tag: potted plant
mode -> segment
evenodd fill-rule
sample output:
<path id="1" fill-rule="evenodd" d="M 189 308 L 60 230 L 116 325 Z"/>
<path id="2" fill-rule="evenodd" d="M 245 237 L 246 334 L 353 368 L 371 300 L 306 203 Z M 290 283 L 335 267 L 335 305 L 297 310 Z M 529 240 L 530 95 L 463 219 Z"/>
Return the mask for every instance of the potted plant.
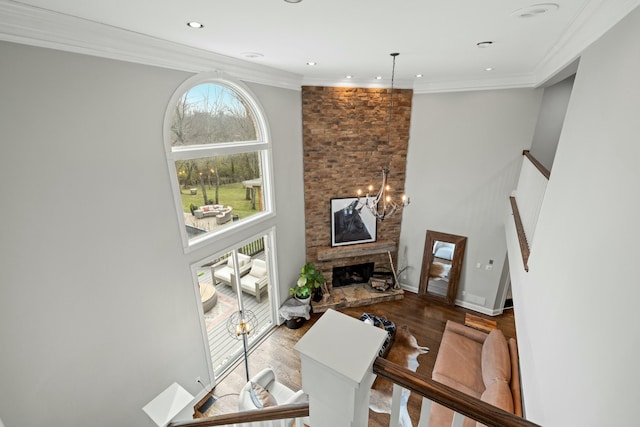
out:
<path id="1" fill-rule="evenodd" d="M 301 269 L 300 275 L 295 286 L 289 289 L 289 294 L 293 296 L 304 303 L 309 303 L 311 297 L 314 291 L 325 283 L 325 279 L 321 272 L 316 269 L 313 263 L 306 263 Z"/>

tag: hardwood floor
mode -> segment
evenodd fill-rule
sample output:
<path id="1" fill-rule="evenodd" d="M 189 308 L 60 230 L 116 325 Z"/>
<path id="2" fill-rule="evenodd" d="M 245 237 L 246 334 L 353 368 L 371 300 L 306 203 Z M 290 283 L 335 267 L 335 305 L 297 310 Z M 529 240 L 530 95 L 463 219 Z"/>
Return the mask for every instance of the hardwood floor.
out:
<path id="1" fill-rule="evenodd" d="M 358 307 L 340 309 L 340 311 L 357 319 L 365 312 L 379 316 L 383 316 L 392 321 L 398 326 L 406 324 L 416 338 L 419 345 L 429 347 L 431 351 L 418 357 L 419 366 L 417 372 L 430 378 L 447 319 L 463 323 L 467 312 L 496 321 L 497 327 L 501 329 L 507 338 L 516 337 L 514 315 L 513 310 L 507 310 L 503 315 L 491 317 L 482 315 L 459 307 L 451 307 L 432 302 L 422 296 L 409 292 L 405 292 L 405 297 L 400 300 L 384 302 Z M 298 329 L 292 330 L 283 325 L 275 329 L 249 356 L 249 373 L 253 375 L 268 366 L 273 368 L 279 381 L 295 391 L 301 388 L 300 358 L 292 348 L 322 314 L 312 314 L 311 319 Z M 214 388 L 213 393 L 218 399 L 205 414 L 212 415 L 237 411 L 237 393 L 246 382 L 244 363 L 241 363 Z M 409 412 L 416 426 L 418 421 L 421 399 L 417 396 L 412 395 L 409 401 Z M 389 415 L 370 412 L 369 427 L 388 426 Z"/>

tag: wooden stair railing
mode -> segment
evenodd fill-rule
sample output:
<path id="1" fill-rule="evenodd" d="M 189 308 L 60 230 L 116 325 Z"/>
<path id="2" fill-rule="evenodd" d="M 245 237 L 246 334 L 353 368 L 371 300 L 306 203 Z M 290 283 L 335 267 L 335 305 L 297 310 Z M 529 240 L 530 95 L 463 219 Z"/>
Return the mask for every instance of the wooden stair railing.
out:
<path id="1" fill-rule="evenodd" d="M 531 163 L 535 166 L 544 177 L 548 180 L 550 179 L 550 171 L 531 154 L 529 150 L 523 150 L 523 155 L 528 158 Z"/>
<path id="2" fill-rule="evenodd" d="M 530 250 L 526 235 L 524 228 L 515 197 L 512 196 L 509 198 L 514 218 L 516 230 L 520 248 L 522 258 L 525 271 L 529 271 L 528 265 L 528 261 L 530 254 Z"/>
<path id="3" fill-rule="evenodd" d="M 539 425 L 510 413 L 421 375 L 392 363 L 385 359 L 379 357 L 374 361 L 373 371 L 379 376 L 387 379 L 398 385 L 422 396 L 434 402 L 447 407 L 465 416 L 489 426 L 514 427 L 535 427 Z"/>
<path id="4" fill-rule="evenodd" d="M 529 210 L 525 209 L 524 215 L 529 227 L 525 227 L 524 221 L 517 203 L 516 197 L 511 196 L 510 201 L 522 258 L 525 271 L 529 272 L 528 261 L 530 254 L 530 242 L 533 237 L 527 235 L 530 231 L 533 235 L 533 230 L 531 227 L 531 214 Z M 548 182 L 550 175 L 550 171 L 543 165 L 531 154 L 529 150 L 524 150 L 522 154 L 544 178 Z M 522 196 L 518 193 L 519 197 L 525 197 L 525 202 L 529 202 L 524 205 L 525 208 L 537 207 L 538 211 L 535 215 L 539 215 L 540 204 L 538 203 L 531 205 L 530 201 L 526 199 L 528 197 L 535 197 L 535 190 L 537 187 L 530 187 L 525 184 L 525 190 L 534 189 L 534 194 L 528 194 L 527 190 Z M 520 192 L 525 164 L 523 162 L 523 168 L 518 185 L 518 192 Z M 537 182 L 526 180 L 526 183 Z M 546 185 L 543 187 L 546 189 Z M 534 219 L 537 221 L 537 217 Z"/>
<path id="5" fill-rule="evenodd" d="M 253 410 L 224 414 L 185 421 L 173 422 L 166 427 L 200 427 L 221 426 L 238 424 L 256 422 L 307 417 L 309 414 L 309 403 L 300 403 L 275 406 L 257 410 Z"/>
<path id="6" fill-rule="evenodd" d="M 539 425 L 522 418 L 440 383 L 390 362 L 383 358 L 379 357 L 374 361 L 373 372 L 382 377 L 425 398 L 449 408 L 456 412 L 489 426 L 514 427 L 540 427 Z M 262 422 L 305 417 L 309 416 L 309 403 L 298 403 L 297 404 L 281 405 L 258 410 L 245 411 L 170 423 L 167 427 L 206 427 L 236 425 L 255 422 Z"/>

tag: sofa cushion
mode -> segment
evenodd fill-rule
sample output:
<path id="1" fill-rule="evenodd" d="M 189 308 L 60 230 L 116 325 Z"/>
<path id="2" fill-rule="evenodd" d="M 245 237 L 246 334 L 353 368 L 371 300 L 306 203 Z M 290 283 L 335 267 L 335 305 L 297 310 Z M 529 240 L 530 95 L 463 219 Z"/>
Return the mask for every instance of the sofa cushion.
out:
<path id="1" fill-rule="evenodd" d="M 511 413 L 513 413 L 513 399 L 508 382 L 496 380 L 489 386 L 481 396 L 481 400 L 487 403 Z M 478 421 L 477 427 L 484 427 L 486 426 Z"/>
<path id="2" fill-rule="evenodd" d="M 439 382 L 438 375 L 442 375 L 448 378 L 453 382 L 461 385 L 473 391 L 475 396 L 479 397 L 486 387 L 483 381 L 481 370 L 481 364 L 482 344 L 450 330 L 446 329 L 439 347 L 433 371 L 433 379 Z M 450 384 L 446 384 L 458 389 L 460 389 Z"/>
<path id="3" fill-rule="evenodd" d="M 475 390 L 447 376 L 447 374 L 437 373 L 433 373 L 432 378 L 433 380 L 450 387 L 455 389 L 470 396 L 472 396 L 478 399 L 481 397 L 482 391 Z"/>
<path id="4" fill-rule="evenodd" d="M 261 278 L 265 277 L 267 273 L 266 268 L 257 264 L 255 262 L 251 269 L 249 275 L 253 276 L 257 278 Z"/>
<path id="5" fill-rule="evenodd" d="M 482 347 L 482 377 L 484 384 L 487 388 L 497 380 L 507 383 L 511 380 L 511 367 L 509 349 L 505 338 L 501 330 L 495 328 L 488 335 Z"/>
<path id="6" fill-rule="evenodd" d="M 250 396 L 252 401 L 257 408 L 261 408 L 273 406 L 277 405 L 276 401 L 272 394 L 259 384 L 254 382 L 251 382 Z"/>
<path id="7" fill-rule="evenodd" d="M 242 254 L 238 254 L 239 267 L 240 266 L 241 267 L 245 265 L 251 261 L 251 258 L 247 256 Z M 233 256 L 229 256 L 227 260 L 227 266 L 233 268 L 234 265 Z"/>

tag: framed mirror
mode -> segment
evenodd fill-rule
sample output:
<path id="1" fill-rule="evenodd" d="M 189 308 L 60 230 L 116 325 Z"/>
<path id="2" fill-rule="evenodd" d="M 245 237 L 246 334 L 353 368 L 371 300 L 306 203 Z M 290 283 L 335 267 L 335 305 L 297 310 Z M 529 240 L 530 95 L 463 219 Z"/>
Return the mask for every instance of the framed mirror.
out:
<path id="1" fill-rule="evenodd" d="M 467 237 L 427 230 L 425 244 L 419 289 L 419 294 L 424 294 L 433 299 L 449 304 L 454 305 L 456 297 L 466 245 Z"/>

